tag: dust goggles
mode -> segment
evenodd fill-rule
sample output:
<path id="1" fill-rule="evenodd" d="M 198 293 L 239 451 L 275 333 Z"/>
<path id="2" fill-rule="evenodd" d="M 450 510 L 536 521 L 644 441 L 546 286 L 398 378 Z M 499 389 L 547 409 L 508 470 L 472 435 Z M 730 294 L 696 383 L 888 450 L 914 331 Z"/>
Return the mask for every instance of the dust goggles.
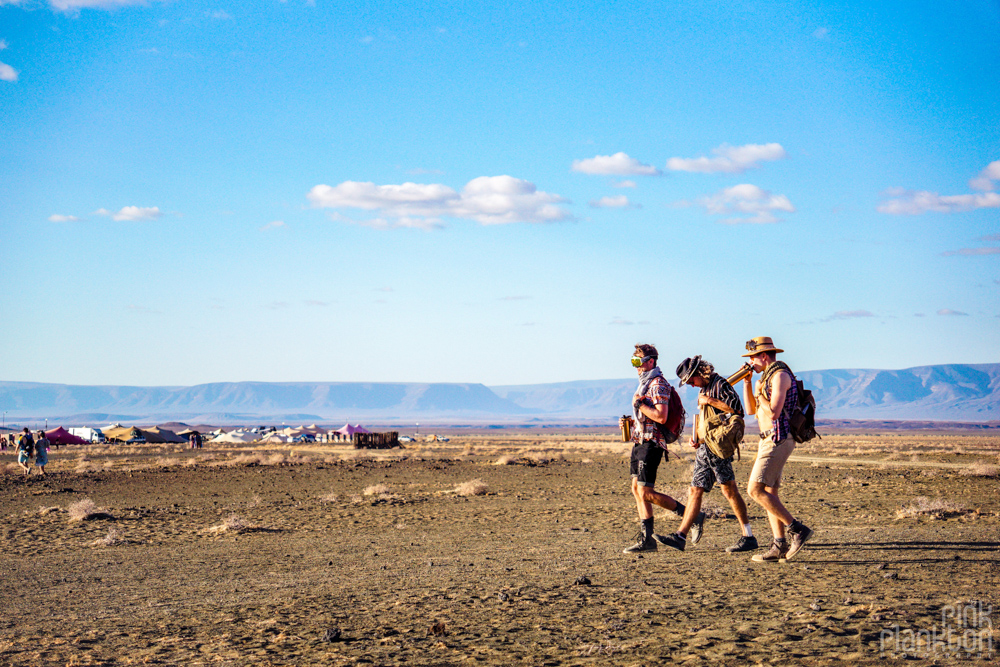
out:
<path id="1" fill-rule="evenodd" d="M 644 357 L 633 356 L 631 359 L 631 363 L 633 367 L 637 368 L 645 364 L 649 360 L 654 358 L 651 356 L 642 356 Z"/>

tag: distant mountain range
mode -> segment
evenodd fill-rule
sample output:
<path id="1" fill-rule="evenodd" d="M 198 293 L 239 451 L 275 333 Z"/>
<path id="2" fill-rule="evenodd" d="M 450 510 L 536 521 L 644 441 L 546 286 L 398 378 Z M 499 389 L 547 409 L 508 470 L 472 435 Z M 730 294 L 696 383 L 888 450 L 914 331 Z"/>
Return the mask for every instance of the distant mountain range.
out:
<path id="1" fill-rule="evenodd" d="M 113 421 L 154 422 L 175 419 L 210 423 L 383 421 L 402 422 L 407 420 L 533 422 L 576 420 L 611 421 L 627 411 L 637 381 L 632 379 L 489 387 L 479 384 L 423 383 L 277 383 L 255 382 L 215 383 L 184 387 L 90 386 L 0 381 L 0 410 L 6 411 L 6 421 L 58 421 L 65 424 L 104 423 Z M 854 419 L 961 421 L 986 422 L 1000 419 L 1000 364 L 926 366 L 900 370 L 833 370 L 800 372 L 799 377 L 815 394 L 820 419 Z M 693 412 L 696 391 L 688 387 L 680 391 L 690 416 Z"/>

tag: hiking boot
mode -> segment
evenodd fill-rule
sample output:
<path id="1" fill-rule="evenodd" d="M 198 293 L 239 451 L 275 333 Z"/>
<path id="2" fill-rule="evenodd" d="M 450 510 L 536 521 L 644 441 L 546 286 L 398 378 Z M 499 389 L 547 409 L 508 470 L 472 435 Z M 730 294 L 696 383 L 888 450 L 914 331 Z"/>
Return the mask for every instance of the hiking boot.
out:
<path id="1" fill-rule="evenodd" d="M 684 551 L 686 543 L 686 539 L 681 537 L 676 533 L 672 533 L 672 534 L 665 536 L 654 534 L 653 538 L 659 543 L 680 551 Z"/>
<path id="2" fill-rule="evenodd" d="M 803 524 L 800 529 L 796 531 L 787 530 L 789 545 L 788 550 L 785 559 L 791 559 L 803 548 L 805 544 L 812 536 L 814 531 Z"/>
<path id="3" fill-rule="evenodd" d="M 758 542 L 755 536 L 741 536 L 736 544 L 726 548 L 727 552 L 732 553 L 753 551 L 759 548 Z"/>
<path id="4" fill-rule="evenodd" d="M 702 536 L 704 527 L 704 523 L 706 516 L 704 512 L 700 512 L 695 521 L 690 528 L 688 538 L 691 544 L 697 544 L 700 540 Z"/>
<path id="5" fill-rule="evenodd" d="M 623 552 L 627 554 L 644 552 L 657 550 L 657 542 L 650 536 L 645 535 L 641 530 L 636 537 L 637 543 L 624 549 Z"/>
<path id="6" fill-rule="evenodd" d="M 752 561 L 757 562 L 785 562 L 785 555 L 788 550 L 787 542 L 781 546 L 777 542 L 773 542 L 770 548 L 765 554 L 756 554 L 752 557 Z"/>

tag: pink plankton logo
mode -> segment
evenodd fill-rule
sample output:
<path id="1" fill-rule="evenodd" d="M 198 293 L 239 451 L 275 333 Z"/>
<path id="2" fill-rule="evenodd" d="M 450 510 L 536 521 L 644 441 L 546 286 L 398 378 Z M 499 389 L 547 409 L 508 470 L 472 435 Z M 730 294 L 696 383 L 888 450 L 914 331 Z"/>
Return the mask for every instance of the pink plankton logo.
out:
<path id="1" fill-rule="evenodd" d="M 897 624 L 880 632 L 880 657 L 925 658 L 994 658 L 992 615 L 992 604 L 985 607 L 981 601 L 942 606 L 940 625 L 935 624 L 930 628 L 913 629 L 901 627 Z"/>

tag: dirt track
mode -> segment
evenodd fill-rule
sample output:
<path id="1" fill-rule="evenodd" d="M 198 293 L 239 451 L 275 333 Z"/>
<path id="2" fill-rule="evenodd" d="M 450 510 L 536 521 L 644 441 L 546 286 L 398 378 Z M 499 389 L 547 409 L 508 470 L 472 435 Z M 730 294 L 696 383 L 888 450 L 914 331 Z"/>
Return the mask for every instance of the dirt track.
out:
<path id="1" fill-rule="evenodd" d="M 664 549 L 640 557 L 621 554 L 637 528 L 621 455 L 597 454 L 590 458 L 496 466 L 490 460 L 367 460 L 272 466 L 193 467 L 87 473 L 59 472 L 46 480 L 0 477 L 0 502 L 5 518 L 0 544 L 0 665 L 131 664 L 212 665 L 491 664 L 559 665 L 652 664 L 656 662 L 810 664 L 879 662 L 881 633 L 941 627 L 943 606 L 977 600 L 994 606 L 1000 581 L 1000 497 L 997 480 L 908 465 L 890 469 L 843 461 L 790 463 L 784 484 L 789 508 L 818 530 L 813 542 L 792 563 L 764 565 L 722 551 L 739 535 L 734 518 L 710 520 L 702 542 L 682 553 Z M 896 518 L 896 512 L 919 496 L 950 500 L 955 509 L 935 517 Z M 71 522 L 66 507 L 88 497 L 115 519 Z M 687 464 L 675 461 L 662 470 L 660 487 L 682 490 L 690 479 Z M 453 492 L 457 484 L 475 479 L 487 484 L 487 495 L 463 497 Z M 235 514 L 251 527 L 244 533 L 214 530 Z M 750 507 L 756 534 L 768 531 L 761 511 Z M 114 527 L 125 542 L 109 546 L 100 543 Z M 661 517 L 656 529 L 666 533 L 677 519 Z M 386 494 L 362 495 L 371 485 L 387 485 Z M 746 459 L 736 467 L 741 482 L 751 467 Z M 713 490 L 710 508 L 726 502 Z"/>

